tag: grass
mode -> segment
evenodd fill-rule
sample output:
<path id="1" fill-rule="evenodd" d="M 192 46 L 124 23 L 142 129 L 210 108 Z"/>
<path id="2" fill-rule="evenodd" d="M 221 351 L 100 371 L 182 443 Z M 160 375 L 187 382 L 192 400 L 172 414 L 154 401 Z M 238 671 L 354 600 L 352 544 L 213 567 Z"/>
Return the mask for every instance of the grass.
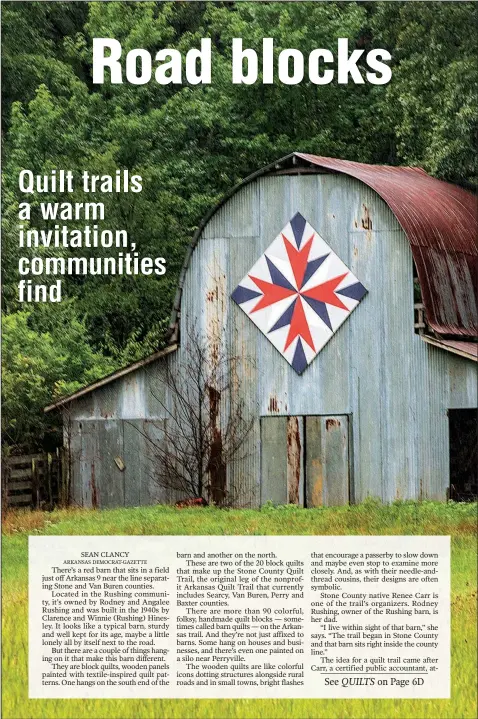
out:
<path id="1" fill-rule="evenodd" d="M 399 502 L 387 506 L 372 501 L 353 507 L 309 509 L 265 507 L 261 510 L 178 509 L 160 506 L 99 511 L 73 509 L 50 512 L 9 512 L 3 520 L 3 579 L 3 718 L 8 719 L 164 719 L 278 719 L 283 718 L 391 719 L 395 718 L 460 719 L 477 717 L 476 688 L 477 673 L 476 640 L 476 515 L 477 505 L 470 504 L 421 502 Z M 292 700 L 100 700 L 28 700 L 27 675 L 27 543 L 29 534 L 66 535 L 207 535 L 340 535 L 344 534 L 387 535 L 452 535 L 452 695 L 450 700 Z"/>

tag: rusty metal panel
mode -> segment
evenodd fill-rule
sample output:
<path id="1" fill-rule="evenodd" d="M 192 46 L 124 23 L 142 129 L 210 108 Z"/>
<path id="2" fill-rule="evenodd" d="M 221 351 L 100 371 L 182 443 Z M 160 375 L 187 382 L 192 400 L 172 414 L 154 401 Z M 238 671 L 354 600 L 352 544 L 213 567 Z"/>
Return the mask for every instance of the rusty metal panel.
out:
<path id="1" fill-rule="evenodd" d="M 292 416 L 287 418 L 287 456 L 286 460 L 287 466 L 287 503 L 303 506 L 304 502 L 304 452 L 305 448 L 304 437 L 304 424 L 303 417 Z"/>
<path id="2" fill-rule="evenodd" d="M 305 433 L 307 448 L 307 453 L 305 461 L 306 483 L 306 501 L 307 507 L 317 507 L 325 505 L 324 496 L 325 459 L 323 450 L 322 431 L 323 418 L 319 416 L 307 416 L 305 423 Z"/>
<path id="3" fill-rule="evenodd" d="M 123 429 L 123 422 L 113 420 L 97 421 L 95 430 L 98 446 L 98 453 L 95 465 L 96 505 L 101 508 L 118 507 L 125 506 L 125 471 Z"/>
<path id="4" fill-rule="evenodd" d="M 78 423 L 80 432 L 81 442 L 81 448 L 79 460 L 79 478 L 81 485 L 81 506 L 92 508 L 98 507 L 97 478 L 97 474 L 99 457 L 98 434 L 98 423 L 95 421 L 87 421 L 83 420 Z"/>
<path id="5" fill-rule="evenodd" d="M 473 280 L 477 276 L 478 270 L 477 258 L 463 253 L 448 254 L 441 250 L 434 247 L 425 247 L 419 246 L 412 249 L 421 287 L 423 302 L 425 306 L 427 322 L 436 331 L 445 335 L 468 336 L 474 337 L 477 312 L 476 299 L 477 288 Z"/>
<path id="6" fill-rule="evenodd" d="M 306 455 L 305 464 L 307 503 L 308 507 L 345 505 L 349 503 L 350 493 L 349 448 L 349 418 L 345 415 L 339 416 L 305 416 Z"/>
<path id="7" fill-rule="evenodd" d="M 287 442 L 287 433 L 288 417 L 270 417 L 261 419 L 261 504 L 271 501 L 276 504 L 288 504 Z"/>
<path id="8" fill-rule="evenodd" d="M 294 416 L 288 417 L 261 417 L 261 504 L 270 500 L 278 504 L 295 504 L 303 507 L 304 501 L 304 449 L 303 418 Z"/>
<path id="9" fill-rule="evenodd" d="M 478 332 L 478 316 L 475 298 L 478 251 L 476 240 L 478 233 L 477 197 L 457 186 L 437 180 L 418 168 L 377 166 L 298 153 L 297 156 L 317 166 L 354 177 L 372 188 L 390 207 L 409 240 L 417 268 L 428 320 L 431 327 L 441 334 L 476 336 Z"/>

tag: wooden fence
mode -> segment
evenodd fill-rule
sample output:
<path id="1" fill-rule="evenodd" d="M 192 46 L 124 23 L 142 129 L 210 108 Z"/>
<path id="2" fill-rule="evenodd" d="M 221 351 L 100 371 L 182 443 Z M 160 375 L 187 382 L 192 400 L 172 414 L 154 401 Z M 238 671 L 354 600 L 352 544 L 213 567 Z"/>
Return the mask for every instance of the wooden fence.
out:
<path id="1" fill-rule="evenodd" d="M 62 489 L 64 485 L 62 478 L 62 453 L 59 448 L 56 453 L 46 453 L 6 457 L 3 462 L 2 483 L 2 498 L 4 507 L 20 507 L 43 508 L 48 509 L 65 500 Z"/>

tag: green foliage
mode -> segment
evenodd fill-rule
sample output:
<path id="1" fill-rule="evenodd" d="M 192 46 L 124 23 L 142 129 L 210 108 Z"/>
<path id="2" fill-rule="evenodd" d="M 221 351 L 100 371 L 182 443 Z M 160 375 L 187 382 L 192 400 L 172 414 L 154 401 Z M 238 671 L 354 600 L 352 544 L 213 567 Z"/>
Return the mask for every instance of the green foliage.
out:
<path id="1" fill-rule="evenodd" d="M 378 3 L 372 18 L 372 27 L 377 40 L 392 49 L 394 60 L 393 80 L 388 86 L 380 108 L 385 122 L 394 129 L 397 147 L 397 159 L 401 164 L 419 165 L 435 176 L 455 183 L 477 188 L 478 174 L 476 146 L 478 139 L 478 76 L 477 69 L 478 35 L 474 31 L 478 23 L 478 6 L 474 3 L 451 3 L 431 2 L 413 3 L 399 2 L 395 3 Z"/>
<path id="2" fill-rule="evenodd" d="M 33 318 L 28 312 L 17 312 L 3 317 L 2 407 L 2 429 L 5 442 L 19 451 L 54 443 L 56 426 L 47 422 L 43 415 L 43 408 L 57 397 L 74 391 L 84 384 L 112 370 L 112 363 L 105 357 L 93 351 L 85 336 L 85 327 L 75 315 L 70 305 L 66 304 L 61 310 L 56 309 L 54 314 L 43 307 L 43 316 Z"/>
<path id="3" fill-rule="evenodd" d="M 155 506 L 100 511 L 72 509 L 50 512 L 8 512 L 4 519 L 2 576 L 3 583 L 3 716 L 7 719 L 74 719 L 94 717 L 125 719 L 160 717 L 175 719 L 194 716 L 198 719 L 275 719 L 315 717 L 367 719 L 432 719 L 474 719 L 476 715 L 476 626 L 476 504 L 455 504 L 406 502 L 385 506 L 376 501 L 350 507 L 267 511 L 251 510 L 224 510 L 213 508 L 179 510 L 173 507 Z M 372 699 L 236 700 L 155 700 L 127 699 L 57 700 L 29 699 L 27 686 L 28 544 L 30 534 L 61 535 L 167 535 L 356 535 L 451 534 L 451 698 L 446 700 L 400 699 Z"/>
<path id="4" fill-rule="evenodd" d="M 33 99 L 37 87 L 44 81 L 57 94 L 64 93 L 64 86 L 72 76 L 70 69 L 63 61 L 69 59 L 64 51 L 68 46 L 63 39 L 73 36 L 82 29 L 87 13 L 87 6 L 80 2 L 59 3 L 45 2 L 24 2 L 22 3 L 6 3 L 2 8 L 2 70 L 7 81 L 2 84 L 2 125 L 8 127 L 12 102 L 19 100 L 23 102 Z"/>
<path id="5" fill-rule="evenodd" d="M 142 255 L 167 258 L 167 273 L 163 278 L 103 276 L 73 277 L 64 279 L 64 293 L 70 302 L 70 313 L 84 329 L 83 339 L 94 357 L 104 356 L 107 366 L 132 361 L 162 346 L 185 248 L 202 217 L 224 192 L 254 170 L 295 149 L 371 163 L 417 164 L 441 178 L 471 187 L 476 186 L 477 93 L 476 34 L 477 5 L 473 3 L 304 2 L 90 3 L 25 2 L 4 4 L 2 16 L 3 52 L 4 199 L 3 234 L 4 311 L 10 316 L 20 313 L 19 327 L 26 307 L 17 304 L 18 263 L 17 206 L 21 198 L 17 183 L 18 172 L 25 167 L 44 174 L 55 167 L 107 175 L 122 167 L 143 176 L 143 193 L 100 198 L 105 202 L 105 228 L 126 230 Z M 336 50 L 337 37 L 346 37 L 359 48 L 387 47 L 393 55 L 393 78 L 387 86 L 347 85 L 232 85 L 230 68 L 231 40 L 242 36 L 245 46 L 261 51 L 263 37 L 274 37 L 276 57 L 284 47 L 298 47 L 305 53 L 319 46 Z M 199 45 L 200 37 L 213 38 L 213 73 L 211 86 L 167 85 L 91 85 L 92 37 L 116 37 L 126 50 L 139 46 L 152 51 L 169 46 L 184 52 Z M 22 405 L 26 421 L 17 423 L 29 438 L 43 435 L 46 429 L 37 394 Z M 27 324 L 42 346 L 49 331 L 41 324 L 49 313 L 34 305 Z M 38 370 L 42 387 L 52 388 L 58 363 L 49 355 Z M 31 226 L 45 229 L 48 224 L 39 217 L 37 200 L 33 199 Z M 92 374 L 88 366 L 76 376 L 79 383 Z M 77 190 L 69 200 L 81 201 L 85 198 Z M 58 392 L 61 372 L 55 377 Z M 100 371 L 101 361 L 91 363 Z M 46 195 L 42 201 L 59 199 Z"/>

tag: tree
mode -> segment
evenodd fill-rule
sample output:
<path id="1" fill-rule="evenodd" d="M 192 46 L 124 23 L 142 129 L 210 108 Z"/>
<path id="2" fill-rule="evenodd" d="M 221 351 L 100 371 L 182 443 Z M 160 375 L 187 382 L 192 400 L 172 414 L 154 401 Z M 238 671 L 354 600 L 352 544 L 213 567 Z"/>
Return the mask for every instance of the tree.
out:
<path id="1" fill-rule="evenodd" d="M 216 341 L 203 341 L 194 333 L 186 343 L 182 351 L 185 363 L 179 364 L 174 360 L 165 362 L 160 373 L 160 381 L 152 394 L 164 412 L 165 419 L 158 424 L 162 436 L 159 442 L 144 434 L 150 445 L 154 469 L 153 478 L 160 487 L 172 490 L 188 498 L 200 498 L 222 506 L 236 503 L 240 497 L 242 489 L 239 485 L 228 486 L 226 474 L 228 466 L 244 457 L 247 450 L 247 439 L 253 425 L 253 415 L 247 412 L 241 389 L 241 379 L 247 359 L 227 355 Z"/>
<path id="2" fill-rule="evenodd" d="M 377 3 L 371 18 L 372 31 L 378 43 L 391 50 L 394 64 L 392 81 L 377 99 L 376 114 L 379 132 L 385 127 L 393 130 L 396 153 L 395 163 L 421 166 L 435 177 L 476 189 L 478 182 L 478 156 L 476 149 L 478 138 L 478 34 L 470 30 L 477 27 L 478 20 L 478 5 L 474 3 L 453 3 L 431 2 L 412 3 L 402 2 L 392 3 Z"/>
<path id="3" fill-rule="evenodd" d="M 117 367 L 161 347 L 186 247 L 203 216 L 227 190 L 256 169 L 294 150 L 372 163 L 418 165 L 439 178 L 472 188 L 478 184 L 476 143 L 478 123 L 476 36 L 477 3 L 303 2 L 135 2 L 21 2 L 4 4 L 2 15 L 3 125 L 3 307 L 8 317 L 20 313 L 14 324 L 24 327 L 24 307 L 17 302 L 18 262 L 21 252 L 18 243 L 18 203 L 25 199 L 18 189 L 18 172 L 26 167 L 39 174 L 57 168 L 108 175 L 123 167 L 143 177 L 142 193 L 96 198 L 105 202 L 105 229 L 126 229 L 142 255 L 167 257 L 167 273 L 162 277 L 88 276 L 63 278 L 64 294 L 70 301 L 70 317 L 83 328 L 82 344 L 97 358 L 76 376 L 97 378 L 104 364 Z M 275 55 L 288 46 L 307 52 L 318 47 L 336 50 L 338 37 L 348 37 L 351 49 L 387 48 L 392 54 L 393 76 L 388 86 L 325 84 L 234 86 L 231 81 L 231 41 L 242 36 L 245 45 L 261 53 L 263 37 L 274 37 Z M 209 36 L 213 43 L 213 73 L 211 86 L 165 85 L 92 85 L 92 37 L 117 37 L 125 51 L 141 46 L 153 53 L 164 46 L 185 52 Z M 27 346 L 44 346 L 55 310 L 31 305 L 26 327 L 38 337 Z M 25 398 L 21 425 L 32 442 L 47 430 L 38 400 Z M 50 367 L 39 359 L 36 365 L 41 386 L 53 388 Z M 33 209 L 30 226 L 48 230 L 38 210 L 39 199 L 30 197 Z M 14 363 L 10 377 L 21 388 L 23 366 Z M 62 199 L 81 202 L 86 196 L 77 191 Z M 60 198 L 46 195 L 43 202 Z"/>
<path id="4" fill-rule="evenodd" d="M 58 417 L 43 414 L 43 409 L 57 397 L 72 392 L 99 375 L 107 374 L 111 369 L 111 362 L 92 350 L 85 337 L 85 327 L 74 315 L 67 304 L 51 312 L 43 305 L 45 315 L 40 323 L 39 311 L 34 319 L 29 312 L 18 312 L 4 317 L 2 324 L 3 333 L 2 346 L 2 425 L 3 441 L 12 451 L 23 452 L 44 447 L 51 449 L 61 443 L 61 433 Z M 39 331 L 38 323 L 43 327 Z"/>

